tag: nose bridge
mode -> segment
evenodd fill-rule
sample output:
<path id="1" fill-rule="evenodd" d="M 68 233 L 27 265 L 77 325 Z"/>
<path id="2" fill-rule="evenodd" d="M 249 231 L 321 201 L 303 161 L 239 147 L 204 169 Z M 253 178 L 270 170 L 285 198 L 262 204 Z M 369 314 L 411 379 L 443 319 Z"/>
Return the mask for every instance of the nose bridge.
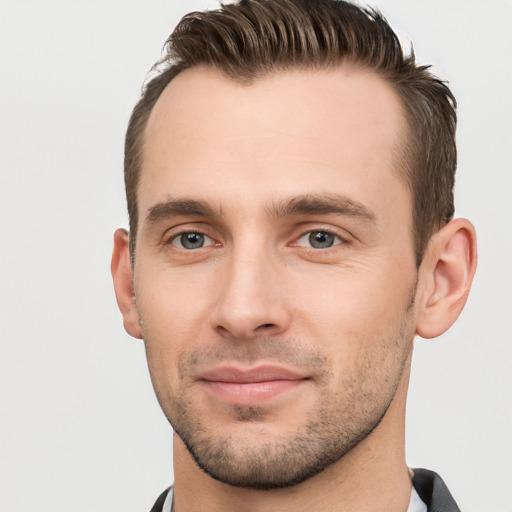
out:
<path id="1" fill-rule="evenodd" d="M 274 334 L 287 328 L 289 315 L 286 306 L 286 300 L 283 294 L 279 277 L 278 263 L 272 253 L 261 240 L 247 238 L 234 245 L 225 263 L 226 267 L 223 276 L 223 282 L 219 283 L 219 290 L 212 320 L 214 328 L 223 335 L 243 339 L 247 339 L 263 333 L 267 335 Z"/>

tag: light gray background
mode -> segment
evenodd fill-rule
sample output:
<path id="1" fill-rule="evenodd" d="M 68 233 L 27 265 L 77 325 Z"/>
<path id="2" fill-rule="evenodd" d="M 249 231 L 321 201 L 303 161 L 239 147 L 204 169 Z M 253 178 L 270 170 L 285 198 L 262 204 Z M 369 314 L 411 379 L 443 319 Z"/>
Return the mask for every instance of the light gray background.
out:
<path id="1" fill-rule="evenodd" d="M 171 431 L 152 394 L 142 343 L 125 335 L 114 299 L 109 269 L 113 229 L 127 224 L 122 177 L 123 138 L 127 120 L 147 70 L 159 56 L 161 45 L 181 15 L 193 9 L 216 6 L 215 1 L 0 0 L 0 512 L 147 511 L 156 497 L 172 481 Z M 512 511 L 512 333 L 512 199 L 512 105 L 511 98 L 512 0 L 383 0 L 377 3 L 406 43 L 413 39 L 419 62 L 435 64 L 434 71 L 449 81 L 459 101 L 459 170 L 456 212 L 473 220 L 479 232 L 480 264 L 471 298 L 458 324 L 446 335 L 435 341 L 418 340 L 409 401 L 407 447 L 409 464 L 440 471 L 465 512 Z"/>

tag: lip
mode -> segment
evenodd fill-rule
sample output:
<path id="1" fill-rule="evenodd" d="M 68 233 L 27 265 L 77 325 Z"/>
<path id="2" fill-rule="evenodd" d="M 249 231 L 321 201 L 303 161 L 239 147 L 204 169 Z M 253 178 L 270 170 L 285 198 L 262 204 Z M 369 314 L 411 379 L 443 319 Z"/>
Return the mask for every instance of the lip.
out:
<path id="1" fill-rule="evenodd" d="M 278 396 L 293 390 L 307 382 L 309 378 L 285 368 L 272 365 L 265 365 L 247 369 L 230 366 L 215 368 L 201 373 L 199 378 L 204 384 L 206 391 L 217 399 L 230 404 L 237 405 L 254 406 L 265 403 Z"/>

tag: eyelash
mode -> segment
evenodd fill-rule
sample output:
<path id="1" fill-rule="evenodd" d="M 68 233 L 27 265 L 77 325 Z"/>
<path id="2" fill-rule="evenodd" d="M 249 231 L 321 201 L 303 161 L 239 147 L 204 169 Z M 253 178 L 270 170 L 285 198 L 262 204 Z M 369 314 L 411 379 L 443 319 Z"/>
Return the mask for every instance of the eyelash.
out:
<path id="1" fill-rule="evenodd" d="M 318 251 L 326 251 L 335 247 L 349 243 L 349 240 L 333 230 L 329 229 L 316 228 L 305 231 L 296 239 L 292 246 L 301 247 L 317 252 Z M 203 231 L 199 230 L 183 230 L 185 231 L 178 232 L 167 238 L 164 245 L 171 245 L 187 252 L 192 252 L 196 250 L 213 246 L 218 246 L 222 245 Z M 208 240 L 199 247 L 183 247 L 183 237 L 187 235 L 197 235 Z M 324 247 L 315 247 L 311 245 L 313 242 L 311 238 L 315 233 L 318 235 L 326 235 L 327 238 L 331 237 L 333 238 L 332 245 L 328 245 Z M 309 245 L 301 245 L 299 242 L 308 236 Z M 317 240 L 320 245 L 323 240 Z M 181 238 L 181 244 L 179 241 Z"/>

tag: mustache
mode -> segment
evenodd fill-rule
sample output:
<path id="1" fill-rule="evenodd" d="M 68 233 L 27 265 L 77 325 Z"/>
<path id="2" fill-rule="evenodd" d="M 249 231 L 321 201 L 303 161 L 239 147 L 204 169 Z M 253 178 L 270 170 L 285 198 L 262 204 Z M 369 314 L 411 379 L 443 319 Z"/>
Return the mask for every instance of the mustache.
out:
<path id="1" fill-rule="evenodd" d="M 330 373 L 328 358 L 318 350 L 306 345 L 298 340 L 289 339 L 285 340 L 269 337 L 256 340 L 226 340 L 216 343 L 210 348 L 193 349 L 180 355 L 178 362 L 178 370 L 180 377 L 185 377 L 199 367 L 218 365 L 220 363 L 238 363 L 248 365 L 259 363 L 270 363 L 314 370 L 315 374 L 326 376 Z"/>

